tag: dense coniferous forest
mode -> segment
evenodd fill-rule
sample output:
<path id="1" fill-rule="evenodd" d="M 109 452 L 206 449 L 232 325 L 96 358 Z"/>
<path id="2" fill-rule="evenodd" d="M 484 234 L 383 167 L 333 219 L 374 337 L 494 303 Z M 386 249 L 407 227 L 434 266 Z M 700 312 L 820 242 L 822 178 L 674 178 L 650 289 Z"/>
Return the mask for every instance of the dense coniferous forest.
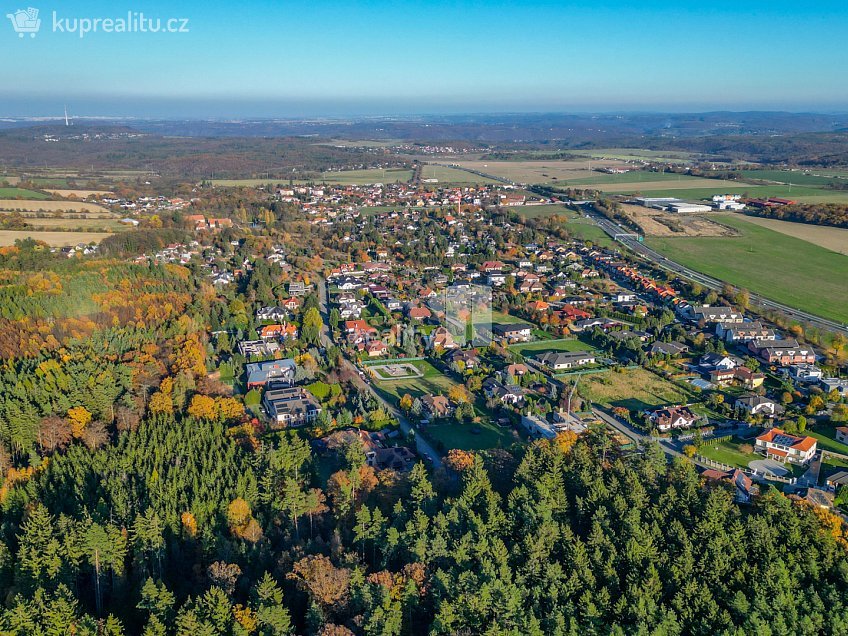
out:
<path id="1" fill-rule="evenodd" d="M 606 431 L 466 455 L 465 461 L 432 473 L 419 463 L 407 474 L 369 467 L 358 441 L 339 449 L 332 464 L 317 454 L 301 431 L 267 430 L 208 375 L 210 357 L 227 346 L 208 337 L 213 330 L 252 331 L 244 298 L 272 295 L 267 265 L 257 265 L 235 291 L 218 292 L 192 269 L 173 265 L 128 264 L 108 259 L 66 259 L 30 241 L 0 252 L 0 590 L 1 634 L 143 634 L 147 635 L 350 634 L 848 634 L 848 543 L 838 517 L 768 489 L 750 506 L 740 507 L 723 486 L 708 488 L 686 459 L 669 465 L 657 446 L 640 455 L 623 455 Z M 381 427 L 380 408 L 348 389 L 331 413 L 340 420 Z M 297 358 L 331 385 L 341 383 L 338 355 L 304 347 Z M 333 425 L 327 415 L 317 425 Z"/>

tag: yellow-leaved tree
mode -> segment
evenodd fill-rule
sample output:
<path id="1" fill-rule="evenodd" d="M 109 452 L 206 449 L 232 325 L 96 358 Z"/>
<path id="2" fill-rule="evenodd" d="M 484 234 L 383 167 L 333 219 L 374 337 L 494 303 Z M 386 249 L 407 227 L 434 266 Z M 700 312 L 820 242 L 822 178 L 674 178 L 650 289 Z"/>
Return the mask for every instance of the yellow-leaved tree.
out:
<path id="1" fill-rule="evenodd" d="M 67 414 L 71 427 L 72 435 L 76 438 L 81 437 L 85 430 L 85 427 L 92 421 L 92 415 L 84 406 L 78 406 L 70 409 Z"/>

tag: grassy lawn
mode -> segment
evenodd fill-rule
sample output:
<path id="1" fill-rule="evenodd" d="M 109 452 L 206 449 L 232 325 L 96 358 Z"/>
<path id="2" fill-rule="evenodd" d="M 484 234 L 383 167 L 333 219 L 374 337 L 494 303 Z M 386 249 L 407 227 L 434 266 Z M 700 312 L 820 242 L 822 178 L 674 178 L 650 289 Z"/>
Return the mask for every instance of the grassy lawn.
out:
<path id="1" fill-rule="evenodd" d="M 848 273 L 848 257 L 793 237 L 748 222 L 737 216 L 719 215 L 716 219 L 739 230 L 742 235 L 735 237 L 664 238 L 647 238 L 646 243 L 652 248 L 687 266 L 788 305 L 843 322 L 848 322 L 848 287 L 844 284 Z"/>
<path id="2" fill-rule="evenodd" d="M 828 477 L 838 472 L 848 470 L 848 461 L 828 455 L 826 457 L 826 461 L 822 462 L 819 473 L 818 485 L 823 485 Z"/>
<path id="3" fill-rule="evenodd" d="M 491 310 L 491 319 L 493 323 L 500 324 L 517 324 L 521 323 L 532 324 L 531 322 L 518 317 L 495 310 Z"/>
<path id="4" fill-rule="evenodd" d="M 602 376 L 584 376 L 581 380 L 579 392 L 591 401 L 607 406 L 622 406 L 631 410 L 641 410 L 657 408 L 665 405 L 686 403 L 696 400 L 695 396 L 672 383 L 642 368 L 627 369 L 619 373 L 613 372 L 607 373 Z"/>
<path id="5" fill-rule="evenodd" d="M 397 380 L 374 380 L 375 386 L 387 398 L 397 403 L 403 395 L 408 393 L 414 398 L 427 394 L 446 394 L 457 382 L 441 373 L 427 361 L 415 361 L 408 364 L 413 364 L 423 373 L 423 377 Z"/>
<path id="6" fill-rule="evenodd" d="M 550 205 L 548 206 L 530 206 L 525 210 L 518 207 L 517 211 L 524 216 L 531 218 L 546 215 L 557 215 L 565 219 L 565 228 L 573 237 L 583 241 L 590 241 L 594 244 L 601 246 L 608 247 L 612 245 L 614 241 L 596 224 L 581 213 L 577 212 L 562 205 Z"/>
<path id="7" fill-rule="evenodd" d="M 512 351 L 526 357 L 532 357 L 544 353 L 552 351 L 577 352 L 586 352 L 595 350 L 592 346 L 578 339 L 571 339 L 569 340 L 552 340 L 524 343 L 518 343 L 507 347 Z"/>
<path id="8" fill-rule="evenodd" d="M 753 453 L 744 453 L 739 450 L 740 442 L 735 439 L 729 440 L 724 440 L 713 445 L 702 445 L 699 449 L 698 453 L 709 459 L 731 466 L 739 468 L 747 468 L 750 461 L 758 459 L 763 459 L 763 456 Z"/>
<path id="9" fill-rule="evenodd" d="M 48 195 L 43 193 L 21 188 L 13 187 L 0 187 L 0 198 L 7 198 L 11 199 L 19 197 L 26 199 L 43 200 L 48 198 Z"/>
<path id="10" fill-rule="evenodd" d="M 427 427 L 424 434 L 441 448 L 448 450 L 454 448 L 466 450 L 478 450 L 508 446 L 517 440 L 513 433 L 511 428 L 501 428 L 490 422 L 484 422 L 477 424 L 458 424 L 452 421 L 445 424 L 432 424 Z"/>
<path id="11" fill-rule="evenodd" d="M 817 441 L 819 449 L 841 454 L 848 455 L 848 446 L 835 440 L 835 431 L 833 426 L 818 425 L 815 429 L 808 428 L 804 434 L 814 437 Z"/>

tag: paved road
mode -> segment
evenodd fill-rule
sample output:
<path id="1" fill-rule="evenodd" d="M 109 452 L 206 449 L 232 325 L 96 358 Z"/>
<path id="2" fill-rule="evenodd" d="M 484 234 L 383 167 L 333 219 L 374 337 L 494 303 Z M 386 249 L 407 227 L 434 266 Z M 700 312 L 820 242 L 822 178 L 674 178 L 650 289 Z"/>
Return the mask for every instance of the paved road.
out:
<path id="1" fill-rule="evenodd" d="M 360 389 L 369 391 L 378 402 L 387 412 L 398 420 L 401 431 L 406 435 L 413 431 L 417 451 L 420 456 L 429 456 L 435 469 L 441 468 L 443 463 L 440 454 L 422 437 L 417 429 L 398 408 L 386 400 L 376 391 L 371 383 L 362 379 L 359 374 L 360 371 L 348 358 L 343 356 L 341 363 L 351 376 L 354 382 Z M 323 320 L 321 335 L 321 341 L 326 348 L 334 345 L 330 337 L 329 323 L 328 298 L 326 286 L 323 278 L 319 274 L 313 277 L 318 280 L 319 309 Z"/>
<path id="2" fill-rule="evenodd" d="M 632 233 L 632 231 L 622 227 L 597 214 L 587 212 L 590 218 L 609 235 L 614 238 L 618 235 L 617 240 L 634 252 L 650 261 L 655 265 L 696 282 L 709 289 L 720 291 L 724 288 L 725 282 L 703 274 L 670 260 L 666 257 L 633 238 L 619 235 Z M 848 336 L 848 326 L 842 323 L 815 315 L 808 312 L 779 303 L 757 294 L 750 293 L 750 303 L 769 309 L 777 310 L 793 318 L 807 322 L 817 327 L 842 333 Z"/>

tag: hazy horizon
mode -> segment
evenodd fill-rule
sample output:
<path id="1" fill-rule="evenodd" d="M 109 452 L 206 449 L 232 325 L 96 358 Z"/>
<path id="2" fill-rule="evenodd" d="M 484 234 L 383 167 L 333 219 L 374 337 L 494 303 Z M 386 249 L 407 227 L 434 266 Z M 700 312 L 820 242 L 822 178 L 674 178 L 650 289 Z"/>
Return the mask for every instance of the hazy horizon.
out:
<path id="1" fill-rule="evenodd" d="M 848 12 L 842 3 L 824 2 L 808 7 L 781 0 L 757 7 L 722 0 L 703 7 L 650 0 L 636 6 L 614 7 L 606 3 L 534 2 L 414 2 L 397 5 L 380 0 L 362 6 L 347 2 L 252 2 L 235 9 L 188 1 L 175 4 L 154 0 L 137 4 L 79 1 L 71 8 L 40 5 L 42 26 L 36 37 L 18 37 L 7 19 L 0 31 L 0 55 L 15 62 L 0 69 L 0 116 L 56 116 L 66 104 L 75 115 L 127 117 L 306 117 L 521 112 L 690 112 L 766 110 L 816 112 L 848 111 L 848 48 L 844 46 Z M 64 32 L 71 19 L 116 19 L 137 13 L 160 20 L 186 20 L 186 32 L 158 33 Z"/>

